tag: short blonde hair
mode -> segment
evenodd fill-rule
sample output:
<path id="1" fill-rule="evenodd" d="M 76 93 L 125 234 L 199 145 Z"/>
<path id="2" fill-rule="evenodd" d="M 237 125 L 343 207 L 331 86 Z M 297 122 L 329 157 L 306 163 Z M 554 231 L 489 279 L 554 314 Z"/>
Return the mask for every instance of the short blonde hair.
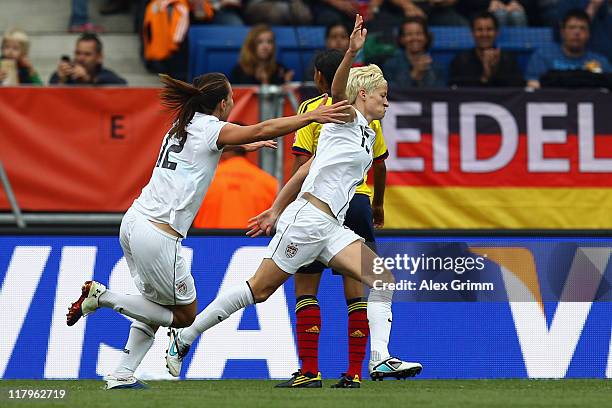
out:
<path id="1" fill-rule="evenodd" d="M 28 55 L 30 45 L 30 41 L 28 35 L 22 30 L 13 28 L 6 31 L 2 38 L 2 45 L 6 40 L 10 40 L 17 41 L 21 45 L 23 54 Z"/>
<path id="2" fill-rule="evenodd" d="M 370 64 L 366 66 L 351 68 L 348 79 L 346 93 L 349 104 L 354 104 L 356 100 L 359 91 L 362 89 L 369 93 L 373 92 L 376 89 L 387 84 L 382 71 L 376 64 Z"/>

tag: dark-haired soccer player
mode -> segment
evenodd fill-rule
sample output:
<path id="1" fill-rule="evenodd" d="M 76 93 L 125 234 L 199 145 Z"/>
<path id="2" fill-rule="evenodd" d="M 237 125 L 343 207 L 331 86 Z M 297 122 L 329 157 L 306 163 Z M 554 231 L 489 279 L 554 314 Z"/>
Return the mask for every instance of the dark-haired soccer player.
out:
<path id="1" fill-rule="evenodd" d="M 320 309 L 316 295 L 325 265 L 318 261 L 302 268 L 294 275 L 296 300 L 296 332 L 301 369 L 292 376 L 288 381 L 278 384 L 277 387 L 321 387 L 321 378 L 318 372 L 318 347 L 321 324 Z M 373 208 L 370 204 L 371 190 L 364 180 L 357 188 L 346 215 L 345 225 L 363 238 L 372 247 L 374 243 L 374 226 L 382 228 L 384 221 L 383 203 L 386 177 L 386 169 L 384 161 L 388 155 L 379 120 L 375 120 L 369 125 L 376 133 L 373 156 L 374 160 L 373 166 L 375 187 L 374 191 Z M 345 388 L 358 388 L 369 334 L 369 328 L 367 318 L 367 302 L 363 296 L 364 290 L 361 283 L 345 275 L 343 281 L 348 314 L 348 335 L 349 363 L 346 373 L 343 373 L 336 387 Z M 344 53 L 337 50 L 325 50 L 315 58 L 314 82 L 320 93 L 330 93 L 333 79 L 337 69 L 343 59 Z M 293 169 L 294 174 L 316 151 L 322 124 L 312 123 L 298 130 L 292 150 L 295 157 Z M 324 99 L 323 95 L 304 101 L 300 106 L 299 113 L 307 112 L 317 108 Z"/>

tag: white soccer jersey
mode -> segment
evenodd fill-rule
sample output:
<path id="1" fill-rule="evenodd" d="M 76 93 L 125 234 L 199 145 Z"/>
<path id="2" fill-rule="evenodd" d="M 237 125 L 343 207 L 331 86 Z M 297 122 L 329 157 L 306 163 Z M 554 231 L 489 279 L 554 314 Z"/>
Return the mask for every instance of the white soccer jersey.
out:
<path id="1" fill-rule="evenodd" d="M 308 175 L 303 183 L 300 195 L 307 192 L 311 194 L 328 205 L 338 221 L 343 224 L 348 207 L 357 187 L 363 180 L 373 161 L 373 147 L 376 135 L 362 114 L 356 109 L 357 115 L 354 121 L 344 124 L 326 124 L 322 127 L 315 156 Z"/>
<path id="2" fill-rule="evenodd" d="M 222 151 L 217 146 L 217 141 L 221 129 L 227 122 L 220 121 L 217 117 L 200 113 L 196 113 L 187 127 L 187 137 L 182 144 L 177 139 L 166 134 L 150 181 L 143 189 L 141 195 L 133 202 L 133 207 L 153 221 L 168 224 L 181 235 L 185 237 L 202 203 L 203 199 L 215 173 Z"/>

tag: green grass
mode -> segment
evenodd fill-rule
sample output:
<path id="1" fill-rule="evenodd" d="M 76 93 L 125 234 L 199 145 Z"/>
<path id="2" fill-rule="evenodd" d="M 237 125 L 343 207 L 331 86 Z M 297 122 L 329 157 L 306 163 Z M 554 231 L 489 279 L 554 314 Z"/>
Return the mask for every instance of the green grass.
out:
<path id="1" fill-rule="evenodd" d="M 505 407 L 592 407 L 603 408 L 612 406 L 612 382 L 608 380 L 413 380 L 405 381 L 389 380 L 382 382 L 365 381 L 360 389 L 330 389 L 331 381 L 325 381 L 324 389 L 273 389 L 275 381 L 235 380 L 209 381 L 149 381 L 150 390 L 138 390 L 104 391 L 102 381 L 81 380 L 75 381 L 49 381 L 3 380 L 0 384 L 0 404 L 3 408 L 32 406 L 75 407 L 89 408 L 102 407 L 120 408 L 159 407 L 169 408 L 234 406 L 239 407 L 307 407 L 311 408 L 328 407 L 338 408 L 345 407 L 454 407 L 484 407 L 488 408 Z M 65 400 L 45 401 L 17 401 L 8 399 L 8 389 L 64 389 L 68 392 Z"/>

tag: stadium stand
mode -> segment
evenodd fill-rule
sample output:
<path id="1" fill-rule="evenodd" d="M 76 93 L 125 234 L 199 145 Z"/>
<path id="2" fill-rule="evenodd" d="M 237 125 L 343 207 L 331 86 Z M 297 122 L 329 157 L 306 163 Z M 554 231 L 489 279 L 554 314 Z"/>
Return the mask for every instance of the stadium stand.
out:
<path id="1" fill-rule="evenodd" d="M 205 72 L 218 71 L 228 74 L 238 58 L 240 48 L 249 28 L 208 25 L 191 27 L 189 35 L 190 49 L 190 79 Z M 304 80 L 304 69 L 317 50 L 324 48 L 324 27 L 272 27 L 276 35 L 278 59 L 289 68 L 295 71 L 295 80 L 299 81 Z M 503 27 L 500 32 L 499 46 L 503 48 L 517 53 L 521 69 L 525 68 L 530 55 L 537 48 L 550 46 L 553 42 L 552 28 L 533 28 Z M 432 27 L 434 41 L 431 51 L 432 57 L 445 67 L 457 52 L 474 46 L 469 27 Z"/>

